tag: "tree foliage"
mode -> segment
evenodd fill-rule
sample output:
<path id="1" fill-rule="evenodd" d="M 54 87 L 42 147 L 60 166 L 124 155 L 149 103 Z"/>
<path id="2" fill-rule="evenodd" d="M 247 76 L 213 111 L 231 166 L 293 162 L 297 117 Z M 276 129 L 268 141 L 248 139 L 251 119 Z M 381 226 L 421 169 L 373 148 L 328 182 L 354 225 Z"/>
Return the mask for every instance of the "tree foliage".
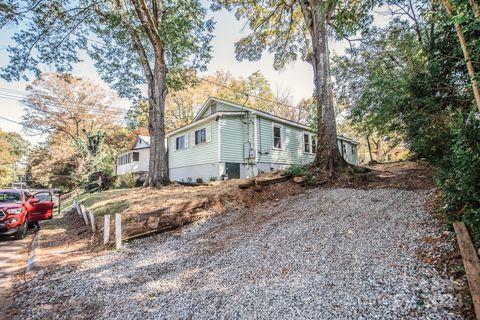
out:
<path id="1" fill-rule="evenodd" d="M 113 175 L 117 151 L 125 148 L 129 142 L 127 130 L 121 124 L 121 114 L 116 107 L 120 102 L 116 93 L 106 89 L 90 81 L 66 74 L 51 73 L 42 75 L 28 86 L 24 103 L 26 107 L 23 119 L 23 125 L 26 131 L 32 134 L 48 134 L 46 141 L 33 149 L 29 157 L 29 169 L 37 183 L 42 186 L 55 186 L 70 189 L 87 181 L 89 176 L 96 172 L 101 171 Z"/>
<path id="2" fill-rule="evenodd" d="M 12 36 L 17 45 L 7 47 L 10 60 L 7 66 L 0 68 L 0 76 L 8 81 L 26 79 L 32 73 L 39 77 L 43 65 L 50 65 L 58 72 L 68 72 L 72 70 L 72 65 L 80 61 L 79 51 L 86 51 L 95 60 L 95 65 L 103 80 L 110 84 L 122 97 L 138 98 L 141 92 L 140 85 L 147 85 L 149 109 L 149 129 L 152 140 L 151 147 L 148 186 L 158 186 L 169 181 L 166 160 L 164 117 L 165 100 L 168 89 L 175 90 L 181 88 L 192 80 L 196 70 L 203 70 L 210 59 L 210 43 L 214 22 L 206 19 L 206 11 L 198 0 L 113 0 L 105 1 L 83 0 L 28 1 L 14 0 L 1 0 L 0 5 L 0 28 L 15 23 L 20 29 Z"/>
<path id="3" fill-rule="evenodd" d="M 19 172 L 17 172 L 19 162 L 28 154 L 29 148 L 29 144 L 20 134 L 13 132 L 5 132 L 0 130 L 0 186 L 8 186 L 19 176 Z"/>
<path id="4" fill-rule="evenodd" d="M 476 107 L 470 79 L 458 39 L 454 31 L 453 22 L 443 9 L 440 3 L 425 1 L 390 1 L 391 22 L 384 28 L 371 28 L 344 56 L 336 57 L 333 72 L 336 80 L 335 85 L 339 97 L 349 110 L 349 116 L 366 134 L 370 132 L 401 137 L 415 153 L 437 167 L 437 183 L 444 192 L 447 204 L 446 209 L 451 219 L 464 219 L 477 231 L 477 241 L 480 240 L 480 184 L 479 157 L 480 159 L 478 113 L 475 113 Z M 465 16 L 455 17 L 461 25 L 473 62 L 480 61 L 478 42 L 480 38 L 480 20 L 476 20 L 466 1 L 456 1 L 454 5 L 463 6 Z"/>
<path id="5" fill-rule="evenodd" d="M 121 102 L 116 93 L 106 89 L 88 80 L 67 74 L 47 73 L 41 75 L 26 88 L 27 94 L 22 103 L 26 106 L 23 118 L 23 127 L 31 135 L 58 132 L 64 133 L 64 138 L 74 141 L 78 139 L 86 132 L 87 134 L 93 130 L 110 130 L 122 120 L 119 106 Z"/>

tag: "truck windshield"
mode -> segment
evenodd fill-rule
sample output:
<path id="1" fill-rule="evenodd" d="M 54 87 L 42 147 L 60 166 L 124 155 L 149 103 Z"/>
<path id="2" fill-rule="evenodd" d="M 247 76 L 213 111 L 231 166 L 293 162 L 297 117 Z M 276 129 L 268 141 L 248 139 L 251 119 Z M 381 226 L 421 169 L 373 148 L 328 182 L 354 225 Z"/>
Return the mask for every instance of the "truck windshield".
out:
<path id="1" fill-rule="evenodd" d="M 17 192 L 6 192 L 2 191 L 4 192 L 0 192 L 0 203 L 22 203 L 21 196 L 21 194 Z"/>

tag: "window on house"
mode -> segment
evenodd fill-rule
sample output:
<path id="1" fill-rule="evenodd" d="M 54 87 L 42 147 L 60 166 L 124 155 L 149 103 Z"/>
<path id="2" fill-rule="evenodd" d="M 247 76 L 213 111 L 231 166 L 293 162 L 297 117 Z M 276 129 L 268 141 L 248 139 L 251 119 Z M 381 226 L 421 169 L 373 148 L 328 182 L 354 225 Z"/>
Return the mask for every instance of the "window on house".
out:
<path id="1" fill-rule="evenodd" d="M 177 137 L 176 140 L 176 150 L 183 149 L 186 147 L 185 142 L 185 136 L 183 135 L 184 136 Z"/>
<path id="2" fill-rule="evenodd" d="M 139 152 L 134 152 L 132 153 L 133 155 L 133 161 L 136 162 L 134 161 L 139 161 Z"/>
<path id="3" fill-rule="evenodd" d="M 356 146 L 355 145 L 351 145 L 351 155 L 355 155 L 356 153 Z"/>
<path id="4" fill-rule="evenodd" d="M 275 125 L 273 127 L 273 147 L 277 149 L 281 149 L 282 147 L 282 141 L 281 126 Z"/>
<path id="5" fill-rule="evenodd" d="M 205 143 L 206 141 L 206 128 L 205 128 L 195 131 L 195 142 L 196 146 L 198 144 Z"/>
<path id="6" fill-rule="evenodd" d="M 342 141 L 342 155 L 346 155 L 346 146 Z"/>
<path id="7" fill-rule="evenodd" d="M 303 134 L 304 144 L 304 152 L 306 153 L 310 153 L 311 151 L 311 147 L 310 134 L 306 133 Z"/>
<path id="8" fill-rule="evenodd" d="M 129 154 L 125 154 L 119 157 L 118 157 L 117 161 L 118 165 L 123 165 L 127 164 L 131 162 L 131 159 L 132 153 L 127 153 Z"/>
<path id="9" fill-rule="evenodd" d="M 316 137 L 313 133 L 311 136 L 311 142 L 312 146 L 311 150 L 312 148 L 312 153 L 316 153 L 317 144 L 316 141 Z"/>

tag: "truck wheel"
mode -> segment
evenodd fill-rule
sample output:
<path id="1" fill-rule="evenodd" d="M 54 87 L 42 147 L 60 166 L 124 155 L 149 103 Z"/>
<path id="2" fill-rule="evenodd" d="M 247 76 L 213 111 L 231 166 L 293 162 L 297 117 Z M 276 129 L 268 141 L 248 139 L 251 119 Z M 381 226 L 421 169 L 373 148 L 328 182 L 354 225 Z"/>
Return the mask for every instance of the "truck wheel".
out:
<path id="1" fill-rule="evenodd" d="M 20 240 L 24 239 L 27 233 L 28 227 L 28 223 L 26 218 L 23 224 L 15 234 L 14 236 L 16 240 Z"/>

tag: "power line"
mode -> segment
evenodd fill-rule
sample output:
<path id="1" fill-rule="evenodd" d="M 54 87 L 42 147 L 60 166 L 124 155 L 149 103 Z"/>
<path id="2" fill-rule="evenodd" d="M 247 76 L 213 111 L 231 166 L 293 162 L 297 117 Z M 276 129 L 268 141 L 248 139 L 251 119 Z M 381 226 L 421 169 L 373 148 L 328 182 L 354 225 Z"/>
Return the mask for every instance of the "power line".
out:
<path id="1" fill-rule="evenodd" d="M 112 116 L 119 115 L 120 110 L 116 110 L 108 108 L 103 109 L 96 107 L 88 106 L 84 105 L 62 104 L 55 102 L 47 102 L 33 99 L 27 100 L 30 102 L 39 104 L 56 109 L 52 111 L 44 110 L 36 107 L 32 105 L 25 104 L 26 100 L 17 96 L 9 94 L 4 93 L 0 91 L 0 98 L 21 102 L 25 108 L 28 108 L 40 112 L 44 113 L 59 112 L 66 111 L 61 109 L 63 108 L 71 112 L 74 108 L 79 108 L 80 112 L 87 112 L 91 111 L 92 113 L 97 115 L 102 114 L 108 116 Z M 121 108 L 124 113 L 129 110 Z"/>
<path id="2" fill-rule="evenodd" d="M 103 111 L 107 111 L 115 113 L 118 113 L 119 110 L 123 111 L 127 111 L 130 109 L 123 108 L 119 108 L 121 107 L 115 108 L 109 107 L 101 108 L 97 106 L 89 106 L 81 104 L 69 103 L 63 103 L 52 101 L 46 101 L 48 102 L 43 101 L 30 99 L 30 101 L 39 102 L 56 106 L 67 107 L 79 107 L 79 106 L 87 108 L 90 110 L 95 110 L 103 112 Z M 0 87 L 0 94 L 13 98 L 17 98 L 21 101 L 28 96 L 26 93 L 16 90 L 9 89 Z"/>
<path id="3" fill-rule="evenodd" d="M 60 108 L 58 105 L 53 105 L 42 102 L 40 102 L 44 105 L 53 108 L 57 108 L 56 110 L 45 110 L 37 108 L 31 105 L 29 105 L 23 104 L 24 107 L 39 112 L 46 114 L 50 114 L 54 112 L 62 112 L 57 109 Z M 81 112 L 87 113 L 89 111 L 94 111 L 89 114 L 93 115 L 97 115 L 112 116 L 118 115 L 118 112 L 116 113 L 112 111 L 103 111 L 92 109 L 88 109 L 88 107 L 82 107 L 80 111 Z M 4 99 L 16 101 L 21 103 L 26 102 L 22 99 L 14 98 L 10 96 L 6 95 L 4 95 L 0 93 L 0 99 Z M 39 100 L 35 102 L 40 103 Z M 72 110 L 70 109 L 66 109 L 70 111 Z"/>
<path id="4" fill-rule="evenodd" d="M 240 93 L 247 96 L 247 98 L 249 97 L 270 103 L 277 105 L 281 105 L 290 108 L 294 109 L 303 110 L 301 107 L 297 106 L 293 106 L 286 103 L 281 102 L 268 99 L 248 93 L 248 92 L 241 91 L 233 88 L 199 76 L 195 76 L 198 80 L 210 83 L 229 90 Z M 96 40 L 85 36 L 82 36 L 89 42 L 91 42 L 99 44 L 106 46 L 107 45 L 105 42 Z M 35 20 L 31 18 L 26 16 L 23 16 L 23 18 L 33 21 Z M 74 32 L 71 33 L 73 34 L 78 36 L 79 35 Z M 16 12 L 11 12 L 14 13 Z"/>
<path id="5" fill-rule="evenodd" d="M 20 125 L 22 125 L 22 123 L 16 121 L 11 119 L 5 118 L 7 117 L 0 116 L 0 119 L 2 119 L 6 121 L 7 121 Z"/>

